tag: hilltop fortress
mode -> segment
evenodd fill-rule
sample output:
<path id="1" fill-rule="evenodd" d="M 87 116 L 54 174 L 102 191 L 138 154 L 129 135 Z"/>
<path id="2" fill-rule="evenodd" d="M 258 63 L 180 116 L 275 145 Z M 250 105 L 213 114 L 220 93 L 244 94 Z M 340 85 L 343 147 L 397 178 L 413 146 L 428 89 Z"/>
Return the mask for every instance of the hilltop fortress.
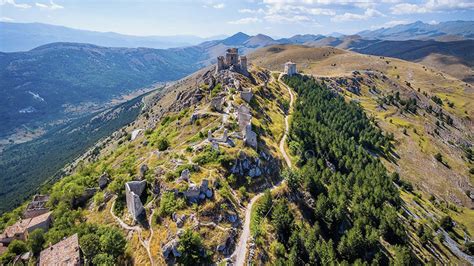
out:
<path id="1" fill-rule="evenodd" d="M 217 58 L 217 62 L 216 73 L 222 70 L 229 69 L 229 70 L 238 72 L 244 75 L 248 75 L 247 64 L 247 60 L 246 56 L 239 56 L 238 52 L 238 48 L 231 48 L 226 50 L 225 58 L 224 56 L 218 56 Z"/>

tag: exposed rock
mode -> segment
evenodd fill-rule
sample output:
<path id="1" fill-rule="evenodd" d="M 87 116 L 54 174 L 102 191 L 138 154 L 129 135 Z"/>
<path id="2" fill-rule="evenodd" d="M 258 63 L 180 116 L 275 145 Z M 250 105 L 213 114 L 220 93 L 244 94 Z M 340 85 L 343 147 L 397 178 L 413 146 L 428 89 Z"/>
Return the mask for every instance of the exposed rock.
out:
<path id="1" fill-rule="evenodd" d="M 140 178 L 143 179 L 145 177 L 146 173 L 149 169 L 147 165 L 146 164 L 142 164 L 144 165 L 141 165 L 140 170 Z"/>
<path id="2" fill-rule="evenodd" d="M 237 215 L 228 215 L 227 218 L 230 223 L 234 223 L 236 222 L 238 218 Z"/>
<path id="3" fill-rule="evenodd" d="M 179 215 L 175 213 L 173 213 L 172 217 L 173 221 L 175 221 L 178 228 L 181 228 L 184 224 L 186 220 L 187 216 L 185 214 Z"/>
<path id="4" fill-rule="evenodd" d="M 211 110 L 218 111 L 220 111 L 219 112 L 223 110 L 223 106 L 225 101 L 225 97 L 220 95 L 221 96 L 217 96 L 213 98 L 212 97 L 210 104 Z"/>
<path id="5" fill-rule="evenodd" d="M 204 193 L 208 190 L 209 186 L 209 181 L 207 179 L 203 179 L 201 183 L 200 190 L 200 191 Z"/>
<path id="6" fill-rule="evenodd" d="M 251 168 L 249 172 L 249 176 L 253 178 L 253 177 L 257 177 L 261 175 L 262 173 L 259 167 L 253 167 L 255 168 Z"/>
<path id="7" fill-rule="evenodd" d="M 144 131 L 141 129 L 136 129 L 132 131 L 131 136 L 131 141 L 135 140 L 138 136 L 141 131 Z"/>
<path id="8" fill-rule="evenodd" d="M 227 255 L 231 254 L 233 245 L 235 244 L 235 238 L 236 234 L 235 230 L 230 230 L 227 236 L 225 237 L 223 242 L 216 247 L 216 251 L 225 255 Z"/>
<path id="9" fill-rule="evenodd" d="M 250 103 L 250 101 L 251 101 L 253 97 L 253 93 L 250 91 L 241 91 L 240 94 L 240 96 L 245 102 Z"/>
<path id="10" fill-rule="evenodd" d="M 245 144 L 255 149 L 257 149 L 258 142 L 257 141 L 257 134 L 252 130 L 252 126 L 253 125 L 249 124 L 245 127 L 244 136 L 244 140 Z"/>
<path id="11" fill-rule="evenodd" d="M 86 188 L 84 192 L 81 196 L 78 197 L 73 200 L 73 204 L 74 206 L 78 206 L 83 204 L 87 202 L 86 201 L 93 197 L 94 195 L 98 190 L 98 188 Z"/>
<path id="12" fill-rule="evenodd" d="M 99 186 L 100 189 L 102 190 L 106 188 L 110 180 L 109 178 L 109 174 L 105 172 L 99 177 L 99 178 L 98 182 Z"/>
<path id="13" fill-rule="evenodd" d="M 176 239 L 174 239 L 169 242 L 165 244 L 162 248 L 162 253 L 165 260 L 169 259 L 169 257 L 171 254 L 175 257 L 180 257 L 181 255 L 177 248 L 178 246 L 178 240 Z"/>
<path id="14" fill-rule="evenodd" d="M 177 181 L 180 182 L 180 181 L 184 181 L 189 182 L 190 176 L 190 170 L 188 169 L 184 169 L 181 173 L 181 174 Z"/>
<path id="15" fill-rule="evenodd" d="M 190 184 L 188 189 L 184 192 L 183 193 L 184 197 L 191 202 L 197 202 L 198 199 L 200 194 L 200 188 L 195 184 Z"/>
<path id="16" fill-rule="evenodd" d="M 155 179 L 153 185 L 152 190 L 153 194 L 158 195 L 160 194 L 161 186 L 161 182 L 157 179 Z"/>

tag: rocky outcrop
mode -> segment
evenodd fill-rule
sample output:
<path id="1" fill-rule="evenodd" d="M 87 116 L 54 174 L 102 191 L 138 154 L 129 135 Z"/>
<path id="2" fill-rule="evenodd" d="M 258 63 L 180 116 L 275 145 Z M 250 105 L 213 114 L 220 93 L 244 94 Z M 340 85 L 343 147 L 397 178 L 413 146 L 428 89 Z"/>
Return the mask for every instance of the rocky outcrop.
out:
<path id="1" fill-rule="evenodd" d="M 205 200 L 207 198 L 212 198 L 213 194 L 213 192 L 211 188 L 209 188 L 209 182 L 207 179 L 203 179 L 205 180 L 202 180 L 201 185 L 199 186 L 193 183 L 191 183 L 186 191 L 182 192 L 183 196 L 190 202 L 195 203 L 199 201 Z"/>
<path id="2" fill-rule="evenodd" d="M 76 208 L 77 206 L 84 205 L 89 199 L 93 197 L 98 190 L 98 188 L 86 188 L 82 194 L 82 195 L 76 198 L 75 197 L 72 203 Z"/>
<path id="3" fill-rule="evenodd" d="M 240 94 L 240 96 L 245 102 L 250 103 L 250 101 L 251 101 L 253 97 L 253 93 L 250 91 L 241 91 Z"/>
<path id="4" fill-rule="evenodd" d="M 228 233 L 224 239 L 224 241 L 216 247 L 216 251 L 224 255 L 228 255 L 232 253 L 234 245 L 235 245 L 236 233 L 235 229 L 231 229 Z"/>
<path id="5" fill-rule="evenodd" d="M 175 213 L 172 214 L 172 219 L 175 223 L 176 222 L 177 227 L 180 228 L 183 226 L 187 218 L 187 216 L 185 214 L 179 215 Z"/>
<path id="6" fill-rule="evenodd" d="M 174 239 L 169 242 L 165 244 L 162 248 L 162 254 L 166 261 L 170 259 L 170 255 L 172 255 L 176 258 L 181 256 L 181 254 L 178 250 L 177 248 L 178 246 L 178 239 Z"/>
<path id="7" fill-rule="evenodd" d="M 99 178 L 98 183 L 100 189 L 103 190 L 105 189 L 110 181 L 110 177 L 108 173 L 104 172 Z"/>
<path id="8" fill-rule="evenodd" d="M 144 179 L 146 174 L 149 169 L 147 165 L 146 164 L 142 164 L 144 165 L 141 165 L 140 170 L 140 179 Z"/>
<path id="9" fill-rule="evenodd" d="M 260 158 L 248 157 L 245 153 L 241 153 L 238 158 L 234 161 L 233 165 L 230 170 L 231 173 L 242 176 L 258 177 L 264 174 L 268 174 L 272 173 L 273 169 L 270 164 L 264 164 Z M 267 155 L 266 158 L 270 159 Z"/>

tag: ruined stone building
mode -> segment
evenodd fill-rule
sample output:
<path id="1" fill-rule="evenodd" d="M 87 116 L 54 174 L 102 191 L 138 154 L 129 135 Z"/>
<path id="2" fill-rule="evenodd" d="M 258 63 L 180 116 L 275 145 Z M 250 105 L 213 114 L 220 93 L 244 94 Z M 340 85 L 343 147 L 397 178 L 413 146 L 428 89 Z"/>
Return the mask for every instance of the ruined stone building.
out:
<path id="1" fill-rule="evenodd" d="M 289 76 L 293 76 L 293 75 L 297 74 L 296 63 L 294 63 L 290 61 L 288 61 L 284 66 L 284 73 Z"/>
<path id="2" fill-rule="evenodd" d="M 41 251 L 39 261 L 39 265 L 42 266 L 60 265 L 63 266 L 77 266 L 84 265 L 83 253 L 80 248 L 78 234 L 75 234 Z"/>
<path id="3" fill-rule="evenodd" d="M 27 206 L 23 214 L 24 218 L 32 218 L 39 215 L 49 212 L 49 208 L 45 207 L 49 199 L 49 196 L 45 195 L 35 195 L 32 200 Z"/>
<path id="4" fill-rule="evenodd" d="M 140 215 L 145 211 L 144 207 L 140 199 L 140 197 L 145 189 L 146 187 L 146 182 L 147 181 L 144 180 L 140 181 L 132 181 L 128 182 L 125 184 L 126 194 L 126 201 L 128 210 L 134 220 L 137 220 Z"/>
<path id="5" fill-rule="evenodd" d="M 252 126 L 251 122 L 252 116 L 250 112 L 250 109 L 244 105 L 241 105 L 237 110 L 237 116 L 239 128 L 243 135 L 244 140 L 245 144 L 257 149 L 257 134 L 252 130 Z"/>
<path id="6" fill-rule="evenodd" d="M 229 48 L 231 49 L 227 49 L 225 56 L 226 57 L 222 56 L 217 57 L 217 62 L 216 73 L 222 70 L 229 69 L 229 70 L 238 72 L 242 74 L 247 75 L 248 74 L 247 65 L 247 60 L 246 56 L 239 56 L 237 48 Z"/>
<path id="7" fill-rule="evenodd" d="M 0 241 L 3 245 L 7 245 L 14 240 L 23 240 L 23 241 L 27 239 L 29 234 L 36 229 L 43 229 L 44 233 L 50 228 L 51 222 L 52 212 L 48 212 L 43 214 L 42 214 L 32 218 L 23 219 L 10 226 L 8 226 L 0 236 Z"/>
<path id="8" fill-rule="evenodd" d="M 244 136 L 244 142 L 251 147 L 252 147 L 256 149 L 257 147 L 257 134 L 252 130 L 252 126 L 253 125 L 249 124 L 245 127 Z"/>

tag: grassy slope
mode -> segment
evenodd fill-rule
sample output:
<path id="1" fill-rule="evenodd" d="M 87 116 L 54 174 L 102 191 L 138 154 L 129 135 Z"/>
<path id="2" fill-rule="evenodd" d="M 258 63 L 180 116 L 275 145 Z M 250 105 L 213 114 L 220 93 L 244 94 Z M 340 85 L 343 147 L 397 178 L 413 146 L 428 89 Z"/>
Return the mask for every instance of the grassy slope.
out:
<path id="1" fill-rule="evenodd" d="M 466 118 L 474 116 L 474 88 L 452 77 L 417 64 L 390 58 L 382 59 L 378 57 L 362 55 L 343 51 L 332 48 L 308 48 L 296 46 L 278 46 L 279 49 L 286 49 L 277 53 L 271 52 L 271 48 L 262 49 L 251 56 L 253 62 L 274 70 L 281 69 L 284 62 L 291 60 L 297 63 L 299 69 L 306 73 L 321 77 L 345 77 L 352 78 L 351 71 L 368 69 L 381 71 L 394 83 L 376 81 L 376 87 L 383 92 L 400 91 L 402 95 L 416 95 L 425 101 L 430 102 L 422 93 L 417 92 L 418 87 L 423 92 L 427 92 L 429 96 L 436 95 L 445 101 L 448 99 L 455 104 L 453 109 L 444 104 L 443 111 L 456 118 L 457 129 L 450 129 L 449 134 L 472 141 L 474 137 L 469 132 L 474 131 L 474 124 Z M 363 86 L 360 97 L 349 93 L 345 94 L 349 98 L 357 99 L 371 116 L 375 116 L 380 125 L 385 131 L 394 133 L 398 152 L 401 158 L 397 165 L 391 165 L 387 163 L 387 167 L 401 171 L 403 177 L 415 182 L 423 183 L 440 196 L 444 196 L 450 188 L 445 186 L 446 182 L 455 183 L 451 180 L 453 175 L 466 182 L 468 181 L 468 166 L 462 158 L 462 151 L 439 138 L 427 134 L 432 131 L 435 120 L 418 115 L 409 115 L 401 114 L 393 108 L 386 110 L 377 110 L 376 97 L 370 94 L 368 86 Z M 444 169 L 434 161 L 433 154 L 438 151 L 444 154 L 452 169 Z M 452 191 L 467 205 L 467 199 L 462 195 L 464 191 Z M 402 134 L 402 128 L 410 128 L 408 137 Z M 413 127 L 417 129 L 418 134 L 412 134 Z M 406 86 L 405 81 L 411 82 L 411 88 Z M 432 101 L 431 105 L 436 106 Z"/>
<path id="2" fill-rule="evenodd" d="M 210 112 L 208 118 L 200 119 L 198 124 L 188 124 L 191 114 L 197 110 L 209 110 L 207 100 L 203 100 L 199 105 L 166 114 L 165 116 L 173 117 L 169 123 L 163 125 L 159 123 L 150 135 L 142 134 L 134 141 L 118 150 L 124 149 L 119 156 L 113 156 L 108 159 L 108 164 L 118 166 L 125 161 L 127 157 L 133 156 L 135 168 L 137 172 L 140 164 L 146 163 L 150 169 L 162 168 L 167 172 L 175 172 L 180 161 L 185 164 L 200 153 L 186 151 L 186 148 L 203 140 L 199 135 L 200 131 L 207 137 L 207 130 L 219 128 L 222 119 L 219 114 Z M 252 103 L 254 119 L 251 121 L 258 127 L 264 128 L 264 132 L 261 136 L 261 141 L 266 143 L 265 151 L 278 159 L 278 141 L 283 132 L 284 127 L 282 126 L 284 115 L 279 103 L 289 99 L 288 91 L 271 82 L 266 89 L 260 85 L 255 86 L 248 83 L 243 83 L 243 87 L 251 87 L 255 95 L 255 99 Z M 195 81 L 205 71 L 201 71 L 195 75 L 181 81 L 175 86 L 168 90 L 167 94 L 149 109 L 149 114 L 160 114 L 168 109 L 173 109 L 173 101 L 179 93 L 188 90 L 195 85 Z M 167 237 L 176 233 L 177 229 L 175 223 L 169 218 L 165 218 L 161 223 L 152 225 L 156 234 L 151 243 L 151 249 L 155 263 L 164 264 L 161 254 L 161 245 L 166 242 Z M 218 190 L 214 201 L 207 201 L 198 208 L 191 206 L 177 212 L 183 214 L 214 212 L 222 212 L 221 207 L 229 203 L 223 190 Z M 199 184 L 202 179 L 223 179 L 222 173 L 226 171 L 218 163 L 210 163 L 201 167 L 199 171 L 192 173 L 191 180 Z M 214 251 L 216 246 L 225 239 L 225 234 L 222 230 L 202 227 L 198 231 L 204 238 L 204 243 L 208 250 Z M 153 139 L 159 137 L 166 137 L 170 142 L 172 149 L 157 156 L 154 152 L 157 148 L 150 145 L 145 147 L 139 144 L 146 139 L 153 143 Z M 254 154 L 253 150 L 243 146 L 242 141 L 237 141 L 235 148 L 219 147 L 223 152 L 231 157 L 236 158 L 241 150 L 249 154 Z M 137 241 L 131 241 L 130 246 L 137 263 L 148 263 L 145 251 Z M 124 130 L 128 132 L 135 128 L 144 128 L 150 120 L 141 115 L 132 126 Z M 253 184 L 248 184 L 247 189 L 251 194 L 246 197 L 238 191 L 232 192 L 237 198 L 231 197 L 230 202 L 241 201 L 245 204 L 245 199 L 251 195 Z M 106 210 L 99 212 L 95 211 L 88 215 L 91 219 L 97 220 L 97 217 L 108 217 L 108 212 Z M 203 215 L 199 217 L 201 222 L 212 222 Z M 174 182 L 165 181 L 167 187 L 177 186 Z M 241 102 L 239 95 L 234 95 L 234 100 L 236 104 Z M 212 132 L 214 136 L 221 136 L 222 130 Z M 224 222 L 219 224 L 226 228 L 231 226 Z M 187 221 L 185 227 L 193 225 L 191 221 Z M 229 211 L 235 207 L 228 206 Z M 227 182 L 222 181 L 225 188 Z M 215 253 L 214 260 L 219 257 Z M 254 185 L 260 183 L 256 180 Z"/>
<path id="3" fill-rule="evenodd" d="M 174 182 L 173 174 L 178 175 L 182 169 L 203 152 L 191 151 L 187 148 L 203 141 L 207 135 L 207 130 L 214 129 L 213 136 L 220 137 L 223 130 L 214 131 L 221 125 L 221 114 L 209 110 L 209 97 L 192 106 L 177 104 L 176 96 L 196 89 L 196 84 L 200 85 L 200 77 L 208 68 L 189 77 L 180 81 L 165 92 L 147 96 L 145 100 L 146 110 L 134 121 L 100 144 L 102 148 L 97 159 L 86 156 L 81 158 L 84 162 L 93 161 L 84 166 L 89 175 L 98 176 L 106 169 L 111 172 L 112 185 L 120 180 L 129 180 L 138 174 L 141 165 L 147 164 L 150 170 L 146 176 L 147 180 L 153 181 L 156 176 L 165 187 L 179 189 L 180 185 Z M 214 191 L 216 197 L 199 205 L 188 205 L 177 212 L 181 214 L 197 214 L 201 223 L 212 222 L 217 214 L 235 213 L 240 216 L 240 209 L 237 205 L 238 201 L 244 203 L 252 194 L 253 190 L 272 179 L 273 177 L 264 175 L 249 182 L 245 180 L 237 180 L 237 184 L 231 186 L 226 180 L 226 169 L 215 160 L 200 166 L 199 170 L 191 172 L 191 180 L 199 185 L 202 179 L 220 180 L 222 188 Z M 258 84 L 252 84 L 247 80 L 240 80 L 243 88 L 252 88 L 255 96 L 251 104 L 254 118 L 252 122 L 260 131 L 260 145 L 259 152 L 263 150 L 280 160 L 278 152 L 278 142 L 284 130 L 283 123 L 284 116 L 283 103 L 289 99 L 287 90 L 271 81 L 266 88 L 254 72 Z M 177 233 L 176 225 L 168 215 L 158 223 L 153 219 L 152 227 L 154 232 L 150 247 L 155 263 L 161 266 L 164 262 L 161 253 L 161 246 Z M 221 259 L 215 251 L 218 244 L 222 243 L 226 236 L 225 232 L 219 229 L 201 226 L 198 231 L 204 239 L 204 245 L 213 255 L 213 260 Z M 110 214 L 111 201 L 101 211 L 94 207 L 83 210 L 88 222 L 96 223 L 117 224 Z M 127 251 L 138 265 L 149 263 L 146 251 L 138 240 L 137 234 L 133 234 L 128 244 Z M 220 150 L 231 158 L 237 158 L 242 151 L 251 156 L 257 156 L 256 152 L 248 147 L 244 147 L 241 140 L 236 140 L 236 147 L 231 148 L 220 145 Z M 133 141 L 128 141 L 125 132 L 130 132 L 135 129 L 148 127 L 156 118 L 159 122 L 151 130 L 141 134 Z M 170 143 L 170 149 L 157 153 L 156 141 L 161 138 L 167 138 Z M 199 123 L 189 124 L 190 116 L 197 110 L 208 113 L 209 117 L 198 119 Z M 233 94 L 234 103 L 238 104 L 242 102 L 238 94 Z M 224 220 L 218 225 L 228 229 L 230 224 Z M 160 168 L 166 172 L 162 177 L 154 171 Z M 130 222 L 126 210 L 121 218 Z M 144 229 L 142 236 L 146 237 L 152 231 Z M 188 219 L 184 227 L 191 227 L 193 222 Z M 247 193 L 238 189 L 245 186 Z M 151 209 L 147 207 L 147 214 L 151 214 Z M 148 145 L 141 144 L 146 140 Z M 152 199 L 149 193 L 148 202 Z M 159 205 L 158 201 L 151 206 Z"/>
<path id="4" fill-rule="evenodd" d="M 376 97 L 369 92 L 369 87 L 362 85 L 360 97 L 348 92 L 344 92 L 346 98 L 358 100 L 370 116 L 374 116 L 378 124 L 383 130 L 394 134 L 396 151 L 400 157 L 395 163 L 383 159 L 386 167 L 391 171 L 398 171 L 403 179 L 413 182 L 426 199 L 430 194 L 449 201 L 460 201 L 463 205 L 468 207 L 472 206 L 472 202 L 466 197 L 464 189 L 471 187 L 474 180 L 473 175 L 469 176 L 468 169 L 472 166 L 463 159 L 463 153 L 459 146 L 451 144 L 446 140 L 463 139 L 472 144 L 474 125 L 468 118 L 474 116 L 474 90 L 471 86 L 448 75 L 418 64 L 391 58 L 383 58 L 358 54 L 344 51 L 329 47 L 317 48 L 311 48 L 300 46 L 276 46 L 258 50 L 250 56 L 252 62 L 273 70 L 282 70 L 284 63 L 289 60 L 297 63 L 299 70 L 317 77 L 339 77 L 352 78 L 352 70 L 374 70 L 385 74 L 391 82 L 375 81 L 377 89 L 381 90 L 382 94 L 399 90 L 402 96 L 416 95 L 420 98 L 419 102 L 426 103 L 437 106 L 421 93 L 426 92 L 430 96 L 435 95 L 444 100 L 443 112 L 450 114 L 455 120 L 456 128 L 441 129 L 441 137 L 432 135 L 435 121 L 433 117 L 422 115 L 424 111 L 420 111 L 418 115 L 402 114 L 394 107 L 389 106 L 386 111 L 377 108 Z M 474 213 L 468 208 L 459 208 L 455 212 L 445 207 L 441 209 L 463 225 L 470 234 L 474 236 L 474 227 L 472 223 L 474 219 Z M 434 159 L 433 155 L 438 151 L 442 153 L 451 168 L 445 167 Z M 454 109 L 446 106 L 446 99 L 455 104 Z M 426 250 L 420 252 L 420 259 L 425 256 Z M 410 82 L 412 88 L 408 87 L 404 81 Z M 447 259 L 456 259 L 447 253 Z M 417 244 L 417 237 L 414 237 L 413 245 Z M 406 127 L 408 134 L 402 134 Z M 415 208 L 408 204 L 410 210 Z M 361 75 L 367 80 L 367 75 Z M 408 201 L 407 197 L 403 199 Z"/>

